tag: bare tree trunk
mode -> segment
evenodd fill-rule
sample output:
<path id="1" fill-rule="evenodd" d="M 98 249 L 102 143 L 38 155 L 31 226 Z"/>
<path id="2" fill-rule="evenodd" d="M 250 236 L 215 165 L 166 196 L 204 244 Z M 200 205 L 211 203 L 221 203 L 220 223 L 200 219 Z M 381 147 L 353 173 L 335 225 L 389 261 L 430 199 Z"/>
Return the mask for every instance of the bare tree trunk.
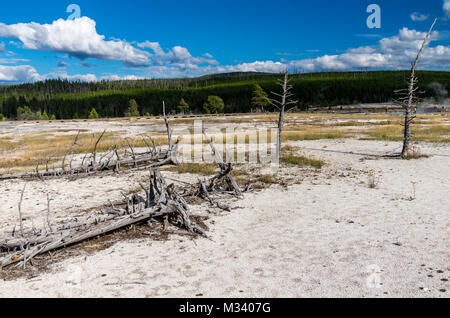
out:
<path id="1" fill-rule="evenodd" d="M 410 125 L 414 118 L 411 116 L 413 105 L 416 99 L 415 94 L 417 90 L 417 79 L 415 75 L 416 68 L 421 55 L 426 45 L 434 27 L 438 19 L 435 19 L 431 27 L 424 40 L 416 58 L 412 65 L 409 85 L 408 88 L 407 97 L 405 101 L 406 105 L 404 106 L 405 110 L 404 135 L 403 146 L 401 156 L 402 158 L 406 158 L 410 150 L 411 132 Z"/>
<path id="2" fill-rule="evenodd" d="M 282 94 L 278 94 L 273 92 L 271 92 L 281 100 L 277 100 L 271 99 L 271 104 L 279 110 L 278 128 L 278 132 L 276 150 L 276 156 L 279 160 L 281 156 L 282 142 L 282 135 L 283 131 L 285 114 L 286 110 L 286 106 L 295 104 L 298 102 L 289 99 L 294 95 L 290 92 L 292 87 L 289 83 L 289 74 L 287 69 L 284 75 L 284 80 L 279 83 L 282 89 Z"/>
<path id="3" fill-rule="evenodd" d="M 284 122 L 284 106 L 283 109 L 280 110 L 278 124 L 278 133 L 277 137 L 276 154 L 277 159 L 280 159 L 281 155 L 281 151 L 282 137 Z"/>

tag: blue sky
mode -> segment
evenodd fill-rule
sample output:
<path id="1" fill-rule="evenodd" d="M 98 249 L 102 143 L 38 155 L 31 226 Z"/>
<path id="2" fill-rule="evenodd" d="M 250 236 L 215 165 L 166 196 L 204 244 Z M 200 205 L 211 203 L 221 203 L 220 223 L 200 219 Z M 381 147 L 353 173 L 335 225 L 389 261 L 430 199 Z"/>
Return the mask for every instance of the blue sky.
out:
<path id="1" fill-rule="evenodd" d="M 208 1 L 201 0 L 179 1 L 130 0 L 88 1 L 81 0 L 63 1 L 17 1 L 2 1 L 0 13 L 0 84 L 34 81 L 56 77 L 85 80 L 196 76 L 211 73 L 234 71 L 260 71 L 277 72 L 287 67 L 300 69 L 306 72 L 331 70 L 342 71 L 365 67 L 372 69 L 405 69 L 435 17 L 439 18 L 430 46 L 424 55 L 422 69 L 450 70 L 450 0 L 405 0 L 287 1 L 248 0 Z M 366 11 L 367 6 L 374 3 L 381 7 L 381 28 L 369 29 L 366 22 L 369 15 Z M 81 8 L 81 19 L 68 20 L 67 6 L 73 3 Z"/>

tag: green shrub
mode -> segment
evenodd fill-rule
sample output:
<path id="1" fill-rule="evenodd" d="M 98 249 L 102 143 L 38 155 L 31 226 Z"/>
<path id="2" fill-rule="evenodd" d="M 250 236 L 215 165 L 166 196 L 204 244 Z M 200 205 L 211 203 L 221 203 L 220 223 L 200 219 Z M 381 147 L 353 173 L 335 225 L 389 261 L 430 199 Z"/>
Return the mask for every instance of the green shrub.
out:
<path id="1" fill-rule="evenodd" d="M 90 119 L 98 119 L 99 117 L 99 116 L 96 110 L 94 109 L 96 108 L 92 108 L 92 109 L 88 117 Z"/>
<path id="2" fill-rule="evenodd" d="M 184 114 L 189 111 L 189 104 L 182 98 L 179 103 L 178 107 L 177 107 L 180 113 Z"/>
<path id="3" fill-rule="evenodd" d="M 23 107 L 18 107 L 17 110 L 17 116 L 18 120 L 35 120 L 36 118 L 36 114 L 32 112 L 29 106 L 25 106 L 22 108 Z"/>
<path id="4" fill-rule="evenodd" d="M 254 90 L 253 90 L 251 102 L 252 106 L 259 108 L 264 112 L 264 108 L 270 105 L 270 101 L 268 97 L 268 94 L 264 91 L 260 85 L 256 84 L 254 86 Z"/>
<path id="5" fill-rule="evenodd" d="M 129 101 L 128 116 L 131 117 L 139 117 L 140 115 L 139 109 L 136 100 L 132 99 Z"/>
<path id="6" fill-rule="evenodd" d="M 223 112 L 224 108 L 224 101 L 218 96 L 209 96 L 207 100 L 204 104 L 203 107 L 205 112 L 209 114 L 214 113 L 218 113 Z"/>
<path id="7" fill-rule="evenodd" d="M 49 117 L 46 111 L 44 109 L 44 111 L 41 116 L 41 120 L 49 120 Z"/>

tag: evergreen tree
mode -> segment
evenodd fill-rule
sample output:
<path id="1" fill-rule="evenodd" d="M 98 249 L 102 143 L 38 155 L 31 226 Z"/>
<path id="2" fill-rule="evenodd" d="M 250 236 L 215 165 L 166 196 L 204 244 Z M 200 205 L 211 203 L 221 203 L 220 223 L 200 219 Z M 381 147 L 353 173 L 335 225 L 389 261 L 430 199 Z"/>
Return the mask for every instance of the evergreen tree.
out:
<path id="1" fill-rule="evenodd" d="M 137 102 L 133 99 L 132 98 L 129 102 L 128 115 L 130 117 L 139 117 L 140 115 Z"/>
<path id="2" fill-rule="evenodd" d="M 179 103 L 178 107 L 177 107 L 180 112 L 180 113 L 184 114 L 189 111 L 189 104 L 183 99 L 185 98 L 182 98 Z"/>
<path id="3" fill-rule="evenodd" d="M 44 111 L 41 116 L 41 120 L 47 120 L 48 122 L 49 118 L 49 117 L 45 110 Z"/>
<path id="4" fill-rule="evenodd" d="M 53 114 L 50 119 L 52 121 L 56 120 L 56 118 L 54 114 Z"/>
<path id="5" fill-rule="evenodd" d="M 224 108 L 224 101 L 218 96 L 209 96 L 206 102 L 204 103 L 203 108 L 205 112 L 209 114 L 223 112 Z"/>
<path id="6" fill-rule="evenodd" d="M 99 117 L 99 116 L 96 110 L 94 109 L 96 108 L 92 108 L 92 109 L 88 117 L 90 119 L 98 119 Z"/>
<path id="7" fill-rule="evenodd" d="M 17 116 L 18 120 L 35 120 L 36 118 L 36 114 L 32 112 L 30 108 L 27 106 L 23 106 L 25 107 L 18 107 L 17 110 Z"/>
<path id="8" fill-rule="evenodd" d="M 259 108 L 264 112 L 264 108 L 270 105 L 270 101 L 268 97 L 268 94 L 264 91 L 260 85 L 256 84 L 254 85 L 253 96 L 251 102 L 252 106 Z"/>

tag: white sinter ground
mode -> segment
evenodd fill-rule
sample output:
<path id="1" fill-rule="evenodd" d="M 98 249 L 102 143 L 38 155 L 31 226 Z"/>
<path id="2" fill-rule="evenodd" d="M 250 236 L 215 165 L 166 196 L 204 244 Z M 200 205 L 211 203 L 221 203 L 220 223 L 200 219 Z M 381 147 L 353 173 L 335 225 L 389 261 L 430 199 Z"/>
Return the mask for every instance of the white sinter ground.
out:
<path id="1" fill-rule="evenodd" d="M 207 222 L 212 240 L 173 236 L 167 241 L 154 241 L 147 239 L 120 242 L 105 250 L 70 258 L 51 266 L 50 272 L 43 273 L 32 279 L 21 278 L 11 281 L 0 281 L 0 297 L 28 296 L 37 297 L 196 297 L 449 297 L 450 260 L 450 147 L 446 144 L 422 144 L 422 152 L 431 156 L 417 160 L 376 159 L 368 155 L 392 153 L 400 150 L 400 144 L 395 142 L 348 140 L 303 141 L 291 144 L 302 148 L 301 153 L 325 160 L 330 164 L 319 173 L 303 178 L 301 169 L 296 171 L 302 182 L 284 189 L 280 186 L 273 186 L 263 191 L 245 194 L 244 199 L 231 204 L 242 208 L 212 216 Z M 142 177 L 144 173 L 134 173 L 128 178 L 109 177 L 81 179 L 73 182 L 65 181 L 29 182 L 25 205 L 29 209 L 46 189 L 51 189 L 55 201 L 54 206 L 55 217 L 105 203 L 118 197 L 121 191 L 135 187 L 133 180 Z M 2 232 L 10 231 L 17 218 L 17 199 L 23 183 L 19 180 L 1 183 L 0 199 Z M 375 190 L 368 187 L 368 174 L 372 169 L 379 185 Z M 94 196 L 88 197 L 94 190 L 104 193 L 100 203 Z M 39 209 L 45 210 L 45 196 L 41 195 Z M 207 205 L 192 208 L 207 210 Z M 413 182 L 416 189 L 414 197 Z"/>

